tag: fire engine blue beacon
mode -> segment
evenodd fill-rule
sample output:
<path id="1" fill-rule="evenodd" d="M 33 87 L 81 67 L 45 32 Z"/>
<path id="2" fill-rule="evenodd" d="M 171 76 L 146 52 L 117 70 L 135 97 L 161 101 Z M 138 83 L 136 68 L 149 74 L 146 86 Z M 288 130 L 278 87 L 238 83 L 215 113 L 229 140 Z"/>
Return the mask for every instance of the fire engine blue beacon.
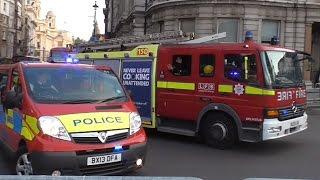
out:
<path id="1" fill-rule="evenodd" d="M 245 40 L 252 40 L 253 38 L 253 32 L 251 31 L 246 31 L 245 38 Z"/>

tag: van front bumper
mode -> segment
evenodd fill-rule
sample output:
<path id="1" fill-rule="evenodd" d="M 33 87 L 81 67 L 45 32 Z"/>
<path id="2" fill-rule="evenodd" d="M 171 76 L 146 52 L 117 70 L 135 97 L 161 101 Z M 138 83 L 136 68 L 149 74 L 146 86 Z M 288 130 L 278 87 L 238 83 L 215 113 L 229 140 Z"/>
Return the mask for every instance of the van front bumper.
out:
<path id="1" fill-rule="evenodd" d="M 142 167 L 144 164 L 146 156 L 146 143 L 142 143 L 140 144 L 130 145 L 128 149 L 120 151 L 107 153 L 94 153 L 90 152 L 86 153 L 72 152 L 32 152 L 30 155 L 34 174 L 41 175 L 51 175 L 55 171 L 60 171 L 62 175 L 77 175 L 81 176 L 86 175 L 113 175 L 122 174 L 133 171 Z M 99 165 L 88 166 L 87 161 L 88 157 L 92 157 L 113 154 L 118 154 L 121 153 L 121 161 L 117 162 Z M 142 159 L 142 165 L 137 167 L 136 162 L 139 159 Z"/>
<path id="2" fill-rule="evenodd" d="M 263 125 L 263 141 L 273 139 L 279 138 L 293 134 L 300 132 L 306 129 L 308 124 L 307 121 L 307 115 L 306 112 L 303 116 L 287 120 L 283 121 L 279 121 L 278 119 L 265 119 Z"/>

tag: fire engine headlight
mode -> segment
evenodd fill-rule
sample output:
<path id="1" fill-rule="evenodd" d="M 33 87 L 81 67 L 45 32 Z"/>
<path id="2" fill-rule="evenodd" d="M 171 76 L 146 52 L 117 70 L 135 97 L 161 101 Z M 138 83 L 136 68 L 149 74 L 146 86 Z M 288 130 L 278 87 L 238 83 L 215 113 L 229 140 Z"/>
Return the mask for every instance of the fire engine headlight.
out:
<path id="1" fill-rule="evenodd" d="M 140 130 L 141 126 L 141 116 L 140 118 L 139 114 L 135 113 L 131 113 L 130 116 L 130 135 L 134 134 Z"/>
<path id="2" fill-rule="evenodd" d="M 59 119 L 54 117 L 48 116 L 44 116 L 39 118 L 39 122 L 41 129 L 44 135 L 45 134 L 62 140 L 71 141 L 71 139 L 65 128 Z"/>

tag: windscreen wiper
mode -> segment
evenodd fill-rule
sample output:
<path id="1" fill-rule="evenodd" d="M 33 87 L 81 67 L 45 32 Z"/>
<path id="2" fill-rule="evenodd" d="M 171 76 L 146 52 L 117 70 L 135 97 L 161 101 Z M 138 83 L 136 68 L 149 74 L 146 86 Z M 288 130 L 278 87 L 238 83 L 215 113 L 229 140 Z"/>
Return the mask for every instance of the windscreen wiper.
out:
<path id="1" fill-rule="evenodd" d="M 80 104 L 93 103 L 97 101 L 98 100 L 94 100 L 84 99 L 82 100 L 75 100 L 65 101 L 61 104 Z"/>
<path id="2" fill-rule="evenodd" d="M 112 101 L 118 99 L 124 98 L 127 96 L 117 96 L 109 98 L 102 100 L 101 100 L 96 103 L 103 103 Z"/>

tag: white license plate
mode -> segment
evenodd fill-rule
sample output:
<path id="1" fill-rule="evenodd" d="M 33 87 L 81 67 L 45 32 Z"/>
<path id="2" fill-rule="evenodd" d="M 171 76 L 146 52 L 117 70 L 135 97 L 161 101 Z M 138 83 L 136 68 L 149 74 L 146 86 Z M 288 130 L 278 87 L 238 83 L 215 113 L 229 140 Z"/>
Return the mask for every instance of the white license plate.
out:
<path id="1" fill-rule="evenodd" d="M 88 157 L 87 162 L 87 164 L 88 166 L 93 165 L 98 165 L 110 163 L 116 162 L 120 162 L 121 160 L 121 154 L 113 154 L 109 155 L 100 156 L 92 157 Z"/>
<path id="2" fill-rule="evenodd" d="M 291 128 L 292 127 L 298 126 L 299 125 L 299 121 L 293 121 L 295 122 L 291 122 L 290 126 L 291 124 Z"/>

